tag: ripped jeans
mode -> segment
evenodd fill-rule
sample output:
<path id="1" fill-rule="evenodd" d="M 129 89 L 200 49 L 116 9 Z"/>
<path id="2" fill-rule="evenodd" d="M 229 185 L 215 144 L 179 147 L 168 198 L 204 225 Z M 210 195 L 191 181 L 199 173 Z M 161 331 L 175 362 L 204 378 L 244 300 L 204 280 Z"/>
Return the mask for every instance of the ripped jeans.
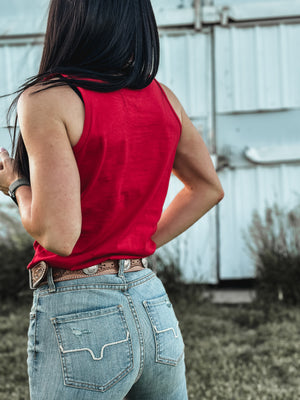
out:
<path id="1" fill-rule="evenodd" d="M 151 269 L 147 268 L 136 272 L 124 273 L 124 267 L 120 266 L 118 274 L 93 276 L 54 283 L 49 272 L 47 284 L 40 287 L 34 291 L 28 334 L 28 371 L 31 400 L 123 400 L 126 396 L 126 400 L 188 400 L 185 372 L 184 345 L 177 319 L 162 282 Z"/>

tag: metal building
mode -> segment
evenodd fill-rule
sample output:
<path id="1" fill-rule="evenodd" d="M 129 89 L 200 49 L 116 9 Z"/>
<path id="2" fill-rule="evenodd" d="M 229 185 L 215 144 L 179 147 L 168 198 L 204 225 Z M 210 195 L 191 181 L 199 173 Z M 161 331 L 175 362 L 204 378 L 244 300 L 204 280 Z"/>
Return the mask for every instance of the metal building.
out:
<path id="1" fill-rule="evenodd" d="M 168 261 L 179 266 L 186 282 L 216 283 L 220 280 L 248 278 L 255 278 L 255 267 L 246 247 L 244 236 L 251 221 L 252 212 L 256 209 L 262 214 L 266 205 L 271 205 L 276 201 L 279 206 L 290 209 L 300 203 L 300 56 L 300 0 L 152 0 L 160 28 L 162 57 L 158 79 L 165 83 L 175 92 L 207 144 L 225 191 L 225 199 L 180 237 L 158 250 L 158 254 L 164 255 Z M 18 0 L 0 1 L 0 86 L 1 94 L 12 91 L 28 77 L 37 71 L 44 31 L 47 0 Z M 5 129 L 4 111 L 9 101 L 0 100 L 0 144 L 9 147 L 10 142 Z M 183 185 L 172 176 L 166 206 Z M 0 196 L 0 201 L 5 201 L 4 196 Z"/>

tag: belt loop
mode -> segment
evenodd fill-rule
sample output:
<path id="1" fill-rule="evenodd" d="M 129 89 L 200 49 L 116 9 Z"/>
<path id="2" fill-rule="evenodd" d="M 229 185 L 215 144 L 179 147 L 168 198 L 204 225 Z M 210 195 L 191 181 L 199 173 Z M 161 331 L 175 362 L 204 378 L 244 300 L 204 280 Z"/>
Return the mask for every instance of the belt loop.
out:
<path id="1" fill-rule="evenodd" d="M 118 261 L 119 264 L 118 277 L 122 277 L 121 278 L 125 277 L 124 272 L 124 266 L 125 260 L 123 259 L 119 260 Z"/>
<path id="2" fill-rule="evenodd" d="M 151 261 L 152 269 L 155 274 L 157 274 L 158 271 L 157 266 L 157 256 L 155 253 L 150 256 Z"/>
<path id="3" fill-rule="evenodd" d="M 56 288 L 53 278 L 52 269 L 53 268 L 49 266 L 48 268 L 47 275 L 47 281 L 49 289 L 50 294 L 51 293 L 56 292 Z"/>

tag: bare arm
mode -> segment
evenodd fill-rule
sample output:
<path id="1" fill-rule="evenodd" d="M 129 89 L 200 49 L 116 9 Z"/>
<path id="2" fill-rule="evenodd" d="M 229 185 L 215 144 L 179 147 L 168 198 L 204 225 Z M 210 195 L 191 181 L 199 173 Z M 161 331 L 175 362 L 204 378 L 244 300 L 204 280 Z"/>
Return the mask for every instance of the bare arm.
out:
<path id="1" fill-rule="evenodd" d="M 20 127 L 29 158 L 31 187 L 22 186 L 16 192 L 21 219 L 24 227 L 30 235 L 40 243 L 43 247 L 52 252 L 64 256 L 70 255 L 80 235 L 81 229 L 80 179 L 77 165 L 68 136 L 65 117 L 63 113 L 66 92 L 62 92 L 62 88 L 56 88 L 32 95 L 27 92 L 21 96 L 18 106 Z"/>
<path id="2" fill-rule="evenodd" d="M 197 221 L 224 197 L 224 192 L 212 162 L 211 158 L 202 138 L 188 117 L 186 113 L 173 93 L 168 88 L 163 85 L 166 93 L 175 110 L 179 116 L 182 122 L 182 134 L 177 149 L 173 169 L 173 173 L 184 183 L 185 187 L 181 190 L 161 216 L 156 232 L 152 237 L 158 248 L 170 241 L 182 233 Z"/>

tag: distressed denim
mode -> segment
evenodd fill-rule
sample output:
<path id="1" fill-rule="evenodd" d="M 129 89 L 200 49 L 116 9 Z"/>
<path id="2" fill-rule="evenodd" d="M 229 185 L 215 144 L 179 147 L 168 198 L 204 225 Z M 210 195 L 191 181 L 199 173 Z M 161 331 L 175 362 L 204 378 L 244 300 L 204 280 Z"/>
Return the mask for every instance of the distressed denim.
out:
<path id="1" fill-rule="evenodd" d="M 176 315 L 161 281 L 149 267 L 140 271 L 124 273 L 124 267 L 120 266 L 118 274 L 94 276 L 54 283 L 50 269 L 48 275 L 48 283 L 34 291 L 28 333 L 28 371 L 31 400 L 123 400 L 126 396 L 126 400 L 187 400 L 185 369 L 184 344 Z"/>

